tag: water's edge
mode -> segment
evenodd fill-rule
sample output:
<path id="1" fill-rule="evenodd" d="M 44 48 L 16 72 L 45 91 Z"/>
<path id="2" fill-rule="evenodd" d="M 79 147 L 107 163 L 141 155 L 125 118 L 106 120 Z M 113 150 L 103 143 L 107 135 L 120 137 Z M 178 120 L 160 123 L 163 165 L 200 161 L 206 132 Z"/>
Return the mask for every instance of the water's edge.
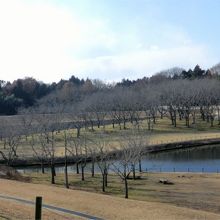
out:
<path id="1" fill-rule="evenodd" d="M 157 153 L 166 151 L 170 151 L 179 149 L 183 149 L 195 147 L 200 147 L 206 145 L 216 145 L 220 144 L 220 140 L 219 138 L 217 139 L 209 139 L 189 141 L 160 144 L 148 146 L 146 146 L 144 150 L 144 154 L 153 153 Z M 41 162 L 35 158 L 31 158 L 27 159 L 16 159 L 13 163 L 12 167 L 33 167 L 40 166 Z M 56 157 L 55 160 L 55 165 L 64 165 L 65 161 L 65 157 Z M 73 157 L 68 157 L 68 164 L 74 164 L 77 160 Z M 119 153 L 120 153 L 120 150 L 116 151 L 113 151 L 108 154 L 113 158 Z M 88 157 L 87 161 L 90 162 L 92 158 Z M 45 165 L 47 165 L 47 163 L 45 160 Z M 4 161 L 0 161 L 1 164 Z"/>

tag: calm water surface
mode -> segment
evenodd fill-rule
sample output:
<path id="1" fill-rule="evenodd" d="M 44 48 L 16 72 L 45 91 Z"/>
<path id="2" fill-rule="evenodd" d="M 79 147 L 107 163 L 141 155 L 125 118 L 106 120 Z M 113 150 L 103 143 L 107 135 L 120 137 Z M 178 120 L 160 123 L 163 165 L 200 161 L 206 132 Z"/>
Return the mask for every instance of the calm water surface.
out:
<path id="1" fill-rule="evenodd" d="M 194 172 L 220 172 L 220 145 L 216 145 L 214 146 L 206 146 L 187 149 L 177 150 L 170 151 L 150 154 L 143 157 L 142 162 L 142 171 L 149 171 L 154 172 L 152 171 L 163 172 Z M 41 170 L 38 166 L 34 168 L 29 168 L 21 169 L 17 169 L 22 172 L 30 172 L 34 171 L 37 172 L 41 172 Z M 64 172 L 64 167 L 60 166 L 55 168 L 57 172 Z M 75 172 L 75 165 L 69 165 L 68 169 L 71 172 Z M 86 172 L 90 172 L 91 168 L 91 164 L 88 164 L 85 169 Z M 99 172 L 97 164 L 94 169 Z M 50 171 L 46 167 L 46 171 Z"/>

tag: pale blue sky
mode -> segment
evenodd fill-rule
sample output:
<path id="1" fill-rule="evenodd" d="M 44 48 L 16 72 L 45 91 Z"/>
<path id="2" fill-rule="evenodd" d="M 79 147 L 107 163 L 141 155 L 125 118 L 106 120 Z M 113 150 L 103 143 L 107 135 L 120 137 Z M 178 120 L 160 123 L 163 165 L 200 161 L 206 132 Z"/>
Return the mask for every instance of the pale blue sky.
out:
<path id="1" fill-rule="evenodd" d="M 198 63 L 204 68 L 208 68 L 220 61 L 219 25 L 220 21 L 220 0 L 37 0 L 0 0 L 0 25 L 1 29 L 0 40 L 0 78 L 6 80 L 12 80 L 20 77 L 31 76 L 47 82 L 57 81 L 63 78 L 67 79 L 73 74 L 79 77 L 99 78 L 108 81 L 115 81 L 125 78 L 135 79 L 139 77 L 149 76 L 158 71 L 176 66 L 187 68 L 192 68 Z"/>

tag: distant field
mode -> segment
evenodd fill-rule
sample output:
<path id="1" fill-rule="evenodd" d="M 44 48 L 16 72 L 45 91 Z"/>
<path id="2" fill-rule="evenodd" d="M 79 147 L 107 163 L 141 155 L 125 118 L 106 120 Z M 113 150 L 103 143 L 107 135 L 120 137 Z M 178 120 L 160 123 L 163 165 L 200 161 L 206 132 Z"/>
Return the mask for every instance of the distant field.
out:
<path id="1" fill-rule="evenodd" d="M 186 127 L 184 120 L 177 121 L 177 126 L 176 128 L 172 126 L 170 120 L 166 117 L 163 119 L 157 119 L 156 124 L 154 124 L 152 131 L 148 131 L 147 126 L 147 121 L 141 121 L 139 133 L 143 138 L 146 144 L 147 145 L 151 145 L 167 143 L 206 139 L 220 138 L 220 127 L 216 122 L 213 127 L 210 127 L 210 124 L 201 120 L 202 119 L 197 119 L 197 123 L 189 128 Z M 91 140 L 95 143 L 98 139 L 101 134 L 105 133 L 105 139 L 110 149 L 119 148 L 119 142 L 122 136 L 128 137 L 133 135 L 132 127 L 132 123 L 127 123 L 126 126 L 127 130 L 119 129 L 119 125 L 115 125 L 115 127 L 113 130 L 112 125 L 106 125 L 103 129 L 103 127 L 98 128 L 94 126 L 94 131 L 91 131 L 90 126 L 86 131 L 83 127 L 81 130 L 81 135 L 85 135 Z M 20 144 L 18 148 L 18 154 L 21 158 L 26 157 L 32 157 L 35 156 L 29 143 L 30 137 L 27 138 L 23 137 Z M 63 131 L 55 132 L 55 156 L 64 156 L 64 135 Z M 76 129 L 70 129 L 71 134 L 76 137 L 77 133 Z M 0 149 L 4 151 L 3 142 L 0 141 Z M 40 148 L 39 144 L 35 145 Z"/>

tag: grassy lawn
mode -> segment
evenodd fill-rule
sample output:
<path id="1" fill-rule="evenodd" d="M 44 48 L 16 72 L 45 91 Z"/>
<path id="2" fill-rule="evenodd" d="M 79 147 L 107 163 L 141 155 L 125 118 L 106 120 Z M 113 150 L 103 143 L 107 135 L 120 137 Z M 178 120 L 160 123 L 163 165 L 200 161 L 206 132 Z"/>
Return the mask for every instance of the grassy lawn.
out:
<path id="1" fill-rule="evenodd" d="M 220 175 L 218 174 L 173 173 L 141 173 L 141 180 L 129 180 L 129 199 L 153 202 L 159 202 L 172 204 L 178 206 L 185 207 L 219 213 L 220 213 L 219 207 L 220 199 Z M 96 174 L 93 179 L 90 174 L 86 174 L 85 181 L 81 181 L 80 174 L 76 174 L 70 173 L 69 176 L 70 188 L 80 190 L 99 193 L 103 193 L 101 188 L 102 184 L 100 174 Z M 120 197 L 124 197 L 124 187 L 123 183 L 119 177 L 111 173 L 108 178 L 108 185 L 105 194 Z M 32 183 L 50 185 L 50 174 L 31 173 Z M 64 187 L 64 175 L 59 173 L 56 177 L 56 186 Z M 159 183 L 159 178 L 164 178 L 168 179 L 174 183 L 173 185 L 166 185 Z"/>
<path id="2" fill-rule="evenodd" d="M 12 201 L 8 201 L 4 202 L 1 201 L 0 206 L 0 220 L 28 220 L 35 219 L 35 207 L 30 205 L 25 205 L 17 203 Z M 61 213 L 52 212 L 52 211 L 45 209 L 43 209 L 42 214 L 42 219 L 47 220 L 52 220 L 50 219 L 57 220 L 61 220 L 59 219 L 66 220 L 72 220 L 73 218 L 71 217 Z M 79 220 L 83 218 L 81 218 L 75 218 L 73 219 Z"/>
<path id="3" fill-rule="evenodd" d="M 205 211 L 192 208 L 181 207 L 171 203 L 159 202 L 154 202 L 150 196 L 145 195 L 149 201 L 139 201 L 137 200 L 120 198 L 120 196 L 112 196 L 99 193 L 88 192 L 80 190 L 66 189 L 63 187 L 59 187 L 46 184 L 27 183 L 3 179 L 0 182 L 1 193 L 7 195 L 34 201 L 37 195 L 42 195 L 44 204 L 49 204 L 85 213 L 106 219 L 113 220 L 117 219 L 122 220 L 126 219 L 127 220 L 141 219 L 154 220 L 160 219 L 167 220 L 180 220 L 203 219 L 216 220 L 220 219 L 220 214 L 209 211 Z M 16 202 L 0 200 L 0 215 L 9 219 L 33 219 L 34 211 L 34 206 L 30 206 L 22 205 Z M 159 189 L 157 190 L 152 189 L 149 181 L 148 185 L 140 184 L 140 186 L 145 192 L 154 191 L 152 194 L 158 194 L 156 193 L 171 190 L 175 190 L 174 186 L 178 187 L 177 182 L 172 187 L 163 185 L 158 188 L 157 181 L 152 180 L 153 185 Z M 43 209 L 43 219 L 79 219 L 72 216 L 65 216 L 58 212 L 50 212 L 46 209 Z M 207 208 L 200 205 L 200 208 Z M 181 201 L 184 198 L 180 197 Z M 167 195 L 166 198 L 170 198 Z M 199 203 L 199 198 L 197 203 Z"/>

